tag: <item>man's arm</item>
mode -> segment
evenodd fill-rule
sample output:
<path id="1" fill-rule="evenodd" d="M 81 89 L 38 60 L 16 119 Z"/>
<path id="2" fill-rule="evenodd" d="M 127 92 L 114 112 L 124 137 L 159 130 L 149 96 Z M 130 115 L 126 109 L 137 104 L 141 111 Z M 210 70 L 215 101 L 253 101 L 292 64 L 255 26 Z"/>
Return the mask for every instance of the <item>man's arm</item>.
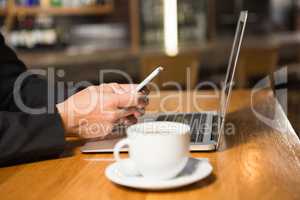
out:
<path id="1" fill-rule="evenodd" d="M 64 141 L 64 132 L 59 114 L 57 114 L 57 110 L 52 114 L 31 115 L 27 113 L 23 113 L 14 101 L 13 92 L 15 81 L 26 69 L 25 65 L 19 60 L 15 54 L 5 43 L 1 33 L 0 36 L 0 166 L 7 165 L 19 162 L 29 161 L 57 155 L 63 151 Z M 22 83 L 20 94 L 25 105 L 32 108 L 38 108 L 43 106 L 47 106 L 48 101 L 47 94 L 47 81 L 41 79 L 36 76 L 31 76 Z"/>
<path id="2" fill-rule="evenodd" d="M 8 112 L 2 111 L 0 114 L 0 166 L 5 166 L 24 162 L 35 161 L 59 156 L 63 152 L 65 143 L 64 136 L 64 131 L 61 123 L 59 114 L 53 114 L 31 115 L 19 112 Z"/>
<path id="3" fill-rule="evenodd" d="M 26 67 L 22 61 L 18 59 L 18 58 L 12 49 L 11 49 L 5 44 L 3 36 L 0 33 L 0 110 L 11 111 L 20 111 L 20 108 L 16 104 L 14 100 L 13 92 L 15 83 L 17 79 L 22 73 L 26 72 Z M 38 108 L 47 106 L 50 103 L 54 104 L 52 106 L 53 108 L 55 104 L 56 96 L 56 91 L 54 91 L 54 97 L 48 98 L 48 84 L 47 80 L 41 78 L 36 75 L 32 74 L 22 81 L 20 92 L 19 94 L 23 103 L 27 106 L 31 108 Z M 65 98 L 67 97 L 66 94 L 67 92 L 65 87 L 64 92 Z M 51 85 L 52 89 L 56 89 L 54 85 Z M 55 100 L 48 103 L 48 99 Z"/>
<path id="4" fill-rule="evenodd" d="M 46 158 L 58 155 L 64 150 L 64 132 L 70 133 L 74 133 L 84 138 L 92 138 L 103 137 L 110 133 L 116 123 L 123 122 L 126 126 L 137 122 L 137 118 L 143 114 L 145 107 L 148 103 L 146 99 L 146 94 L 133 92 L 136 86 L 131 84 L 127 85 L 111 84 L 106 84 L 98 86 L 91 86 L 73 95 L 66 100 L 56 105 L 52 105 L 55 109 L 53 113 L 35 115 L 23 112 L 14 101 L 13 94 L 14 85 L 17 79 L 25 70 L 25 66 L 16 56 L 13 51 L 4 44 L 3 38 L 0 34 L 0 166 Z M 49 102 L 47 94 L 47 82 L 35 76 L 30 76 L 22 85 L 21 90 L 21 94 L 23 102 L 26 106 L 33 108 L 46 107 Z M 92 105 L 91 102 L 96 102 L 90 113 L 86 114 L 86 108 Z M 118 93 L 114 90 L 118 88 Z M 96 130 L 92 127 L 98 127 Z"/>
<path id="5" fill-rule="evenodd" d="M 0 33 L 0 110 L 14 110 L 16 109 L 13 102 L 13 91 L 14 83 L 18 76 L 26 70 L 25 65 L 20 61 L 12 50 L 5 44 L 3 36 Z"/>

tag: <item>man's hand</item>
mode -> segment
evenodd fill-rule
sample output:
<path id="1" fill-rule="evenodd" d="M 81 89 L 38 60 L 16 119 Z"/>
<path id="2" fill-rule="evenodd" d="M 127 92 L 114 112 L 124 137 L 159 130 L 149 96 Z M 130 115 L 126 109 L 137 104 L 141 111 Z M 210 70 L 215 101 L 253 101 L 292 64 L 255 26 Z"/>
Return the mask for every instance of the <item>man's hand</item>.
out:
<path id="1" fill-rule="evenodd" d="M 141 116 L 144 112 L 145 106 L 149 103 L 146 95 L 148 91 L 136 93 L 134 91 L 137 85 L 129 84 L 120 85 L 122 84 L 110 83 L 112 84 L 103 84 L 99 86 L 91 86 L 77 93 L 69 98 L 65 101 L 56 105 L 62 119 L 66 133 L 74 133 L 84 138 L 90 138 L 103 137 L 110 133 L 115 125 L 118 123 L 122 123 L 129 125 L 137 122 L 137 117 Z"/>

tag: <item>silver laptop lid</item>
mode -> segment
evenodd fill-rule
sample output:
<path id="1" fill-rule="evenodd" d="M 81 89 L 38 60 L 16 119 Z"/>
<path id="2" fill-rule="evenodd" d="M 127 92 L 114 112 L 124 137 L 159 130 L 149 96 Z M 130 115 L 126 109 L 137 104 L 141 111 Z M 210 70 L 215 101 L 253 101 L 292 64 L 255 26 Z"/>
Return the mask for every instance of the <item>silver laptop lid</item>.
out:
<path id="1" fill-rule="evenodd" d="M 234 41 L 232 47 L 230 56 L 227 69 L 226 77 L 222 88 L 220 102 L 219 118 L 219 122 L 218 144 L 219 144 L 221 133 L 220 131 L 223 131 L 225 121 L 225 117 L 230 99 L 232 88 L 234 83 L 233 81 L 239 56 L 241 46 L 247 21 L 248 11 L 242 11 L 240 14 L 235 34 Z"/>

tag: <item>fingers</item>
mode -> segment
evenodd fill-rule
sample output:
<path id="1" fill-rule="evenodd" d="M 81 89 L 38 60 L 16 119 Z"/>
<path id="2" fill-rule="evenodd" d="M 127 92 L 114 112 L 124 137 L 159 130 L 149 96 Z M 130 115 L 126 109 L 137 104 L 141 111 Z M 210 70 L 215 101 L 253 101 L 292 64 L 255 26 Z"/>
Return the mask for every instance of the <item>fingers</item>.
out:
<path id="1" fill-rule="evenodd" d="M 103 138 L 108 135 L 108 134 L 112 132 L 113 128 L 113 123 L 105 122 L 100 122 L 102 123 L 97 123 L 82 125 L 84 126 L 79 127 L 78 134 L 81 138 L 87 139 L 98 138 Z"/>
<path id="2" fill-rule="evenodd" d="M 137 107 L 144 102 L 145 105 L 148 101 L 148 97 L 140 93 L 123 93 L 125 94 L 116 95 L 115 98 L 115 106 L 123 108 L 133 107 Z"/>
<path id="3" fill-rule="evenodd" d="M 116 123 L 120 122 L 120 120 L 127 117 L 131 115 L 138 115 L 137 112 L 138 112 L 136 108 L 129 108 L 125 109 L 118 109 L 105 112 L 102 113 L 101 121 L 102 120 L 112 123 Z"/>
<path id="4" fill-rule="evenodd" d="M 142 110 L 138 110 L 134 108 L 129 108 L 131 109 L 120 109 L 116 111 L 106 114 L 105 119 L 102 118 L 102 119 L 101 123 L 98 122 L 81 124 L 78 132 L 80 137 L 88 139 L 93 138 L 105 137 L 105 136 L 113 131 L 113 127 L 118 123 L 119 124 L 120 123 L 126 126 L 129 126 L 134 124 L 138 122 L 138 117 L 142 115 L 144 111 Z"/>
<path id="5" fill-rule="evenodd" d="M 129 126 L 137 123 L 138 121 L 138 120 L 135 116 L 131 115 L 125 118 L 120 119 L 119 124 L 126 125 L 124 126 Z"/>
<path id="6" fill-rule="evenodd" d="M 149 95 L 150 91 L 150 89 L 146 86 L 142 88 L 140 92 L 145 95 Z"/>
<path id="7" fill-rule="evenodd" d="M 138 84 L 120 84 L 120 87 L 122 87 L 124 91 L 128 92 L 132 92 L 135 91 L 138 86 Z M 148 95 L 150 92 L 149 88 L 146 86 L 142 88 L 139 92 L 145 95 Z"/>
<path id="8" fill-rule="evenodd" d="M 137 118 L 143 116 L 145 113 L 145 108 L 140 108 L 142 109 L 138 109 L 135 113 L 134 111 L 134 116 Z"/>
<path id="9" fill-rule="evenodd" d="M 123 90 L 127 92 L 131 92 L 135 91 L 136 87 L 137 89 L 138 84 L 120 84 L 120 86 Z"/>
<path id="10" fill-rule="evenodd" d="M 147 97 L 140 99 L 139 100 L 137 108 L 140 109 L 145 109 L 145 107 L 149 105 L 149 98 Z"/>
<path id="11" fill-rule="evenodd" d="M 101 91 L 114 93 L 118 94 L 129 93 L 135 91 L 135 89 L 136 89 L 138 85 L 136 84 L 122 84 L 114 83 L 111 83 L 107 84 L 101 84 L 99 87 Z"/>
<path id="12" fill-rule="evenodd" d="M 131 116 L 132 115 L 137 118 L 143 116 L 145 113 L 145 107 L 139 108 L 132 107 L 128 109 L 130 109 Z"/>
<path id="13" fill-rule="evenodd" d="M 119 94 L 135 92 L 135 91 L 138 86 L 138 84 L 122 84 L 114 83 L 111 83 L 107 84 L 102 84 L 99 86 L 102 91 L 106 92 L 110 92 L 114 93 Z M 150 92 L 149 88 L 146 86 L 139 91 L 140 92 L 145 95 L 148 95 Z"/>
<path id="14" fill-rule="evenodd" d="M 124 119 L 124 124 L 127 126 L 129 126 L 137 123 L 138 122 L 137 118 L 132 115 L 127 117 Z"/>
<path id="15" fill-rule="evenodd" d="M 118 121 L 122 118 L 125 118 L 131 115 L 135 115 L 134 114 L 136 111 L 136 109 L 132 108 L 129 108 L 125 109 L 118 109 L 116 112 L 116 118 L 114 122 Z"/>
<path id="16" fill-rule="evenodd" d="M 110 83 L 108 84 L 101 84 L 99 87 L 101 91 L 106 92 L 112 93 L 121 94 L 125 93 L 127 91 L 122 87 L 121 86 L 121 85 L 117 83 Z"/>

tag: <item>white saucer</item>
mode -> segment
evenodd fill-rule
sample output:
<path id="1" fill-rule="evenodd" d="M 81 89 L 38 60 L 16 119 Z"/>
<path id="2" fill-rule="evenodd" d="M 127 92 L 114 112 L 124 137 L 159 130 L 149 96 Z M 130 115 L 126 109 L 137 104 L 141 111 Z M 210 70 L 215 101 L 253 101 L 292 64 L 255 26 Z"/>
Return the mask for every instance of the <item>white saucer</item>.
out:
<path id="1" fill-rule="evenodd" d="M 166 180 L 161 180 L 155 181 L 146 179 L 141 176 L 135 176 L 129 177 L 122 174 L 120 169 L 120 165 L 116 162 L 108 166 L 105 171 L 105 174 L 108 179 L 115 183 L 123 186 L 141 189 L 150 190 L 162 190 L 176 188 L 188 185 L 196 182 L 206 177 L 211 174 L 213 168 L 207 159 L 202 159 L 190 158 L 186 166 L 182 172 L 176 177 L 172 179 Z"/>

